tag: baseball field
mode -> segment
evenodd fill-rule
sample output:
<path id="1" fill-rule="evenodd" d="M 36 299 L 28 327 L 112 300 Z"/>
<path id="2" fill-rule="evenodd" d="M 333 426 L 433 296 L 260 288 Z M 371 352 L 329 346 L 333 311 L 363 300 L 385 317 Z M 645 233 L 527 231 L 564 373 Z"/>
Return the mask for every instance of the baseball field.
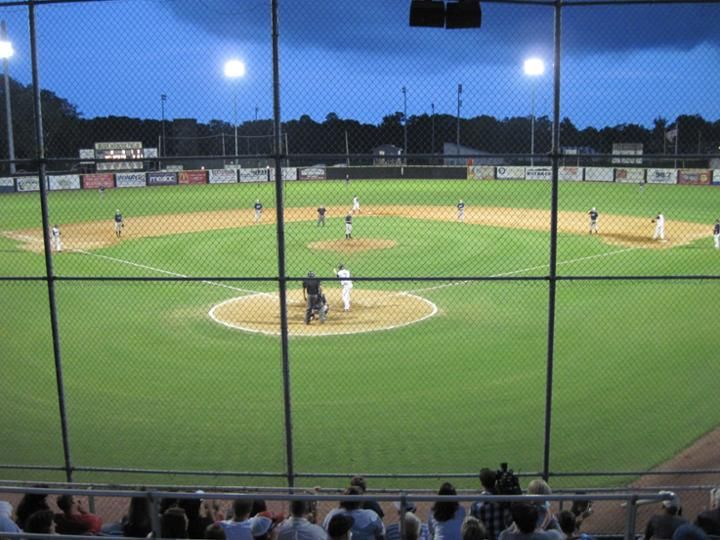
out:
<path id="1" fill-rule="evenodd" d="M 549 284 L 542 278 L 549 270 L 550 185 L 543 181 L 343 181 L 288 182 L 285 203 L 290 373 L 295 471 L 302 473 L 458 473 L 507 462 L 518 472 L 542 469 L 546 376 Z M 274 185 L 234 184 L 48 193 L 50 222 L 60 227 L 64 250 L 52 258 L 57 277 L 55 284 L 72 462 L 77 466 L 283 473 L 285 467 L 282 358 L 279 331 Z M 554 351 L 551 471 L 645 471 L 673 456 L 720 424 L 717 404 L 720 282 L 713 280 L 658 280 L 639 277 L 718 275 L 720 252 L 713 247 L 712 224 L 720 215 L 720 188 L 711 186 L 639 185 L 567 182 L 559 186 L 557 274 L 574 278 L 558 282 Z M 0 328 L 0 463 L 61 466 L 63 458 L 46 282 L 3 280 L 0 285 L 3 319 Z M 43 277 L 39 194 L 0 195 L 0 277 Z M 327 323 L 304 326 L 300 281 L 311 270 L 322 279 L 331 307 Z M 333 269 L 342 261 L 355 277 L 351 312 L 343 313 Z M 147 481 L 150 475 L 78 473 L 75 479 Z M 353 240 L 345 240 L 343 220 L 356 194 L 362 204 L 353 221 Z M 652 241 L 653 218 L 660 211 L 666 216 L 666 242 Z M 282 484 L 282 478 L 212 478 L 208 482 Z M 7 478 L 62 478 L 61 473 L 7 471 Z M 376 480 L 373 485 L 436 485 L 436 480 Z M 593 206 L 599 211 L 600 235 L 588 235 L 588 211 Z M 118 208 L 126 220 L 121 239 L 114 237 L 112 217 Z M 317 206 L 329 209 L 325 227 L 316 226 Z M 261 221 L 255 222 L 252 207 L 257 198 L 265 205 Z M 583 479 L 582 483 L 622 483 L 627 478 Z M 464 222 L 458 221 L 455 205 L 462 198 L 466 205 Z M 301 484 L 318 485 L 319 479 L 300 479 Z M 151 281 L 191 277 L 199 281 Z M 598 280 L 590 276 L 639 278 Z"/>

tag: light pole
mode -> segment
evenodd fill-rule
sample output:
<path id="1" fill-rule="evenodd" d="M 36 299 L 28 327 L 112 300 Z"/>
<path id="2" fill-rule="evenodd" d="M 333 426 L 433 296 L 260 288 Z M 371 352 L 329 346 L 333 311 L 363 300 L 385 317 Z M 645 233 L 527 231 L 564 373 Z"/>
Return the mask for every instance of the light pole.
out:
<path id="1" fill-rule="evenodd" d="M 403 86 L 402 89 L 404 105 L 403 119 L 404 139 L 404 152 L 405 158 L 404 162 L 407 164 L 408 140 L 407 135 L 407 90 L 405 86 Z"/>
<path id="2" fill-rule="evenodd" d="M 3 60 L 5 101 L 6 117 L 8 145 L 8 157 L 11 162 L 9 165 L 9 170 L 10 174 L 15 174 L 16 170 L 16 166 L 14 162 L 15 156 L 14 141 L 12 119 L 12 112 L 10 95 L 9 74 L 9 63 L 8 59 L 14 54 L 12 43 L 7 39 L 6 22 L 1 20 L 0 25 L 0 56 Z"/>
<path id="3" fill-rule="evenodd" d="M 435 107 L 434 103 L 435 102 L 431 103 L 431 154 L 435 153 L 434 152 L 435 146 Z"/>
<path id="4" fill-rule="evenodd" d="M 456 129 L 456 154 L 459 155 L 460 153 L 460 125 L 461 103 L 462 105 L 461 96 L 463 90 L 461 82 L 460 84 L 459 82 L 457 92 L 457 106 Z"/>
<path id="5" fill-rule="evenodd" d="M 524 61 L 524 73 L 534 79 L 544 73 L 545 66 L 541 58 L 530 58 Z M 534 166 L 534 142 L 535 120 L 535 109 L 536 87 L 535 81 L 533 79 L 532 88 L 531 111 L 531 146 L 530 150 L 531 156 L 531 166 Z"/>
<path id="6" fill-rule="evenodd" d="M 162 133 L 161 140 L 160 157 L 164 157 L 166 153 L 166 138 L 165 115 L 165 104 L 168 96 L 164 93 L 160 95 L 161 105 L 161 131 Z"/>
<path id="7" fill-rule="evenodd" d="M 245 74 L 245 65 L 241 60 L 235 59 L 226 61 L 224 68 L 225 77 L 232 79 L 237 79 L 243 77 Z M 235 88 L 233 100 L 233 113 L 234 135 L 234 148 L 235 160 L 237 160 L 238 152 L 238 136 L 237 113 L 237 88 Z"/>

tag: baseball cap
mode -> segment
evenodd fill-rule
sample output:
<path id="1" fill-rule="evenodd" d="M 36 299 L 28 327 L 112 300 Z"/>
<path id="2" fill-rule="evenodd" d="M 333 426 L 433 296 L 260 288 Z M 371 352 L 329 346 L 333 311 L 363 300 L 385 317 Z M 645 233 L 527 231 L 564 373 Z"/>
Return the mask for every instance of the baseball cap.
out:
<path id="1" fill-rule="evenodd" d="M 673 498 L 662 501 L 662 506 L 666 508 L 680 508 L 680 503 L 679 498 L 674 492 L 670 491 L 660 491 L 659 494 L 664 495 L 669 495 Z"/>
<path id="2" fill-rule="evenodd" d="M 405 508 L 407 512 L 410 512 L 415 513 L 417 509 L 416 503 L 407 501 L 406 502 Z M 399 512 L 401 509 L 401 505 L 399 501 L 395 501 L 394 503 L 393 501 L 393 505 Z"/>
<path id="3" fill-rule="evenodd" d="M 346 514 L 339 513 L 332 517 L 328 525 L 328 535 L 332 538 L 336 538 L 344 535 L 351 529 L 354 523 L 354 519 L 350 516 Z"/>
<path id="4" fill-rule="evenodd" d="M 252 518 L 251 529 L 252 536 L 256 538 L 268 534 L 272 526 L 273 521 L 269 518 L 261 515 L 257 515 Z"/>

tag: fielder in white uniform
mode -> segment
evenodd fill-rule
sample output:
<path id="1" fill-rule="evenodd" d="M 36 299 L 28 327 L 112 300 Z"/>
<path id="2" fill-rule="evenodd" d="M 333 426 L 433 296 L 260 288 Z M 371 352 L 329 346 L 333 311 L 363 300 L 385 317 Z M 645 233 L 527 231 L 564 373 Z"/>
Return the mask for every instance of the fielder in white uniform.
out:
<path id="1" fill-rule="evenodd" d="M 655 228 L 653 236 L 653 240 L 659 239 L 664 242 L 664 236 L 665 218 L 662 213 L 658 213 L 654 220 L 651 221 L 655 223 Z"/>
<path id="2" fill-rule="evenodd" d="M 254 205 L 255 215 L 255 222 L 257 222 L 261 220 L 263 207 L 259 199 L 256 199 L 256 201 Z"/>
<path id="3" fill-rule="evenodd" d="M 714 245 L 715 249 L 720 249 L 720 219 L 718 219 L 714 224 L 713 229 L 713 233 Z"/>
<path id="4" fill-rule="evenodd" d="M 353 214 L 357 212 L 358 214 L 360 211 L 360 205 L 358 196 L 356 194 L 353 199 L 353 203 L 352 212 Z"/>
<path id="5" fill-rule="evenodd" d="M 119 209 L 116 209 L 114 218 L 115 236 L 119 238 L 121 236 L 122 230 L 124 226 L 124 220 L 122 215 Z"/>
<path id="6" fill-rule="evenodd" d="M 341 294 L 345 312 L 350 311 L 351 299 L 351 292 L 353 285 L 350 279 L 351 275 L 348 269 L 341 263 L 340 263 L 335 271 L 338 278 L 340 278 L 340 283 L 342 287 L 342 292 Z"/>
<path id="7" fill-rule="evenodd" d="M 352 214 L 347 214 L 344 220 L 345 226 L 345 239 L 352 239 Z"/>
<path id="8" fill-rule="evenodd" d="M 51 230 L 52 235 L 54 243 L 55 251 L 57 252 L 62 252 L 61 234 L 59 229 L 57 225 L 54 225 Z"/>
<path id="9" fill-rule="evenodd" d="M 463 200 L 461 199 L 457 205 L 457 210 L 458 214 L 457 217 L 458 221 L 464 221 L 465 209 L 465 204 Z"/>

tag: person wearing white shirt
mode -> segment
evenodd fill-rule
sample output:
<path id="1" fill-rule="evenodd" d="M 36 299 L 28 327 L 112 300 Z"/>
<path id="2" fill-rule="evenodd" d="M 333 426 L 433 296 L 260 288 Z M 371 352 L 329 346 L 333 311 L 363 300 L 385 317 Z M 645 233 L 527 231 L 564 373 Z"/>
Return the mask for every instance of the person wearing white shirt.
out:
<path id="1" fill-rule="evenodd" d="M 341 294 L 345 312 L 350 311 L 351 301 L 351 291 L 353 287 L 353 283 L 350 279 L 351 275 L 348 269 L 341 263 L 334 270 L 338 278 L 340 278 L 340 283 L 342 287 L 342 292 Z"/>
<path id="2" fill-rule="evenodd" d="M 327 535 L 323 528 L 309 521 L 305 516 L 311 513 L 310 512 L 308 501 L 292 501 L 290 507 L 291 516 L 279 525 L 277 529 L 277 540 L 327 540 Z"/>

